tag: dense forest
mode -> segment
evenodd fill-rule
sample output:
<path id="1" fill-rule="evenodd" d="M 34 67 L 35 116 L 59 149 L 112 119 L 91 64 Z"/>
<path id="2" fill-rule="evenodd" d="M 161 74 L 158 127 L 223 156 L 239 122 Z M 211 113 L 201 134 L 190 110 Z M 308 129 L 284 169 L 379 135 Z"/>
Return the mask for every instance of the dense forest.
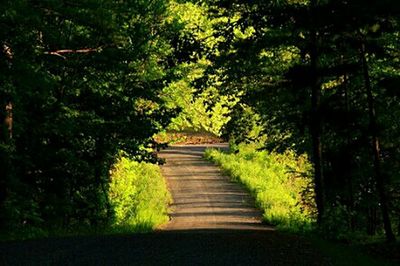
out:
<path id="1" fill-rule="evenodd" d="M 111 170 L 122 150 L 131 159 L 141 162 L 161 163 L 153 150 L 158 144 L 153 140 L 157 133 L 188 131 L 208 132 L 230 141 L 234 146 L 242 143 L 257 143 L 257 149 L 308 156 L 312 164 L 310 184 L 304 188 L 303 195 L 313 195 L 312 204 L 315 210 L 307 213 L 315 224 L 314 229 L 331 236 L 348 235 L 384 236 L 392 242 L 400 232 L 400 52 L 400 4 L 395 0 L 191 0 L 132 0 L 122 1 L 100 0 L 64 1 L 5 0 L 0 3 L 0 225 L 1 231 L 105 226 L 115 219 L 116 213 L 109 196 Z"/>

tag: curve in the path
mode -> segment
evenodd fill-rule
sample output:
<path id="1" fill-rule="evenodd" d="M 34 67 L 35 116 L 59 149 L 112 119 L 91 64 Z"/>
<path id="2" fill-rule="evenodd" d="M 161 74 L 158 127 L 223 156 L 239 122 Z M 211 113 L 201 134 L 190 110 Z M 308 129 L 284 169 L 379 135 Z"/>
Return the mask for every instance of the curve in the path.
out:
<path id="1" fill-rule="evenodd" d="M 171 207 L 171 221 L 162 229 L 167 230 L 213 229 L 239 229 L 274 230 L 261 224 L 261 212 L 253 207 L 255 202 L 240 185 L 231 181 L 213 164 L 203 159 L 204 150 L 208 147 L 227 149 L 227 144 L 211 144 L 209 145 L 174 145 L 161 152 L 160 156 L 166 160 L 166 164 L 162 167 L 162 171 L 167 181 L 168 185 L 173 197 L 173 203 Z"/>

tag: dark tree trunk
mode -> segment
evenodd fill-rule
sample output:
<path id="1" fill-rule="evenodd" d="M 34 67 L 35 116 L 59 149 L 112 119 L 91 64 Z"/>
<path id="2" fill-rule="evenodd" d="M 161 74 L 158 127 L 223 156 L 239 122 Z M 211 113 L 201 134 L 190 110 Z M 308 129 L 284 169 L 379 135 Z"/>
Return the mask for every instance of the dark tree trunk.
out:
<path id="1" fill-rule="evenodd" d="M 4 84 L 0 84 L 0 143 L 3 147 L 0 147 L 0 228 L 5 225 L 4 208 L 4 203 L 7 197 L 8 181 L 10 174 L 11 170 L 10 155 L 10 151 L 9 146 L 12 136 L 13 116 L 12 118 L 13 107 L 10 95 L 1 89 Z M 11 66 L 12 58 L 12 49 L 1 41 L 0 52 L 0 58 L 6 58 L 0 64 L 0 70 L 2 73 L 7 75 L 9 70 Z"/>
<path id="2" fill-rule="evenodd" d="M 1 126 L 0 139 L 0 143 L 6 143 L 7 141 L 7 130 L 6 119 L 7 115 L 6 108 L 6 104 L 5 102 L 1 102 L 0 105 L 0 118 Z"/>
<path id="3" fill-rule="evenodd" d="M 348 193 L 348 197 L 349 203 L 348 201 L 350 212 L 350 227 L 352 231 L 354 231 L 356 222 L 354 212 L 354 201 L 353 180 L 352 175 L 351 162 L 350 165 L 349 169 L 346 169 L 346 177 Z M 344 76 L 343 92 L 344 94 L 344 105 L 347 116 L 350 114 L 350 104 L 348 92 L 348 82 L 349 78 L 347 73 L 345 73 Z M 346 152 L 346 156 L 349 161 L 352 162 L 352 153 L 350 149 L 351 144 L 352 140 L 351 139 L 350 120 L 347 120 L 346 137 L 346 141 L 347 147 Z"/>
<path id="4" fill-rule="evenodd" d="M 387 240 L 391 242 L 395 241 L 395 237 L 393 233 L 389 215 L 388 204 L 387 196 L 386 196 L 384 180 L 382 174 L 381 167 L 380 142 L 378 136 L 378 130 L 377 125 L 375 105 L 370 78 L 367 60 L 366 59 L 366 51 L 365 44 L 366 43 L 362 42 L 361 47 L 361 60 L 366 91 L 368 104 L 369 121 L 369 125 L 371 137 L 372 150 L 374 158 L 374 174 L 375 178 L 376 186 L 378 193 L 384 228 Z"/>
<path id="5" fill-rule="evenodd" d="M 398 230 L 397 228 L 398 232 L 397 230 L 397 235 L 400 236 L 400 216 L 397 218 L 399 219 L 398 224 Z"/>
<path id="6" fill-rule="evenodd" d="M 10 175 L 10 170 L 11 166 L 9 160 L 9 154 L 8 145 L 12 137 L 12 105 L 10 101 L 5 101 L 0 103 L 0 144 L 5 144 L 0 150 L 0 228 L 5 225 L 5 219 L 3 211 L 4 203 L 7 197 L 8 179 Z"/>
<path id="7" fill-rule="evenodd" d="M 7 163 L 6 165 L 7 159 L 6 150 L 3 149 L 5 148 L 0 148 L 0 227 L 1 229 L 4 225 L 4 221 L 5 217 L 3 215 L 3 204 L 6 198 L 6 185 L 7 167 Z M 4 122 L 6 116 L 5 105 L 4 103 L 0 103 L 0 144 L 4 144 L 6 141 L 6 127 Z"/>
<path id="8" fill-rule="evenodd" d="M 96 161 L 97 161 L 95 169 L 95 173 L 96 187 L 100 188 L 102 195 L 101 196 L 105 198 L 105 206 L 100 206 L 106 208 L 106 217 L 101 217 L 109 220 L 112 216 L 112 207 L 108 195 L 107 183 L 108 184 L 107 170 L 105 167 L 106 164 L 108 166 L 106 155 L 106 147 L 105 149 L 106 142 L 104 138 L 100 136 L 96 144 Z M 94 225 L 98 225 L 98 221 L 95 221 Z M 100 222 L 108 222 L 104 220 Z"/>
<path id="9" fill-rule="evenodd" d="M 6 112 L 6 116 L 4 122 L 6 129 L 6 139 L 8 140 L 12 139 L 13 135 L 13 104 L 10 100 L 6 105 L 5 108 Z"/>
<path id="10" fill-rule="evenodd" d="M 376 234 L 377 222 L 377 210 L 375 206 L 370 206 L 369 208 L 368 206 L 367 224 L 366 231 L 369 236 L 373 236 Z"/>
<path id="11" fill-rule="evenodd" d="M 324 196 L 322 158 L 322 144 L 321 137 L 322 133 L 321 110 L 321 82 L 318 70 L 318 43 L 317 31 L 315 23 L 316 11 L 316 0 L 311 1 L 312 11 L 311 40 L 310 52 L 311 62 L 311 69 L 312 81 L 311 88 L 312 92 L 311 107 L 311 116 L 310 127 L 312 142 L 312 156 L 314 167 L 314 176 L 316 205 L 318 210 L 317 223 L 321 224 L 323 219 L 324 211 Z"/>

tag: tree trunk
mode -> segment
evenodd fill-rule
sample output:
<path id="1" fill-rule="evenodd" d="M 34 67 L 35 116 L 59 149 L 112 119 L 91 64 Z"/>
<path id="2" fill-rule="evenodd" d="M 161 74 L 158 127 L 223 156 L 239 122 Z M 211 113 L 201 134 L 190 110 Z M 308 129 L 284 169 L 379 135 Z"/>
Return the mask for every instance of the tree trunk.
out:
<path id="1" fill-rule="evenodd" d="M 312 142 L 312 149 L 314 169 L 315 196 L 317 209 L 318 211 L 317 222 L 320 226 L 322 222 L 324 213 L 324 196 L 322 158 L 322 144 L 321 137 L 322 133 L 321 108 L 321 82 L 318 70 L 318 43 L 317 30 L 315 25 L 316 9 L 316 0 L 311 1 L 312 11 L 311 18 L 312 16 L 311 35 L 311 44 L 310 49 L 311 69 L 312 81 L 311 88 L 312 92 L 311 103 L 311 116 L 310 127 Z"/>
<path id="2" fill-rule="evenodd" d="M 386 237 L 389 242 L 395 241 L 395 237 L 393 233 L 389 215 L 388 205 L 388 201 L 386 196 L 384 180 L 382 175 L 381 168 L 380 142 L 378 136 L 378 130 L 377 125 L 375 105 L 370 78 L 367 60 L 366 59 L 366 53 L 365 42 L 362 42 L 361 47 L 361 60 L 366 91 L 368 104 L 369 122 L 370 133 L 371 133 L 372 150 L 374 158 L 374 164 L 376 188 L 377 188 L 384 227 Z"/>
<path id="3" fill-rule="evenodd" d="M 112 215 L 112 208 L 108 194 L 107 183 L 108 183 L 106 171 L 107 171 L 104 167 L 105 164 L 108 165 L 106 162 L 107 161 L 106 157 L 105 148 L 106 142 L 105 144 L 105 139 L 101 136 L 100 136 L 96 144 L 96 157 L 97 165 L 95 168 L 95 174 L 96 186 L 100 189 L 103 194 L 104 195 L 100 195 L 105 198 L 105 206 L 101 206 L 101 208 L 105 207 L 106 209 L 106 217 L 101 217 L 106 219 L 110 219 Z M 96 220 L 94 225 L 98 225 L 97 220 Z M 108 222 L 106 221 L 100 221 L 103 222 Z"/>
<path id="4" fill-rule="evenodd" d="M 6 217 L 4 217 L 3 209 L 4 203 L 7 197 L 8 178 L 9 178 L 11 166 L 9 160 L 9 151 L 8 145 L 12 136 L 12 106 L 11 102 L 5 101 L 0 103 L 0 144 L 4 144 L 4 146 L 0 148 L 0 228 L 4 226 Z"/>
<path id="5" fill-rule="evenodd" d="M 366 230 L 368 235 L 370 236 L 374 236 L 376 234 L 377 224 L 377 209 L 374 207 L 376 206 L 369 206 L 368 209 L 367 222 L 367 226 Z"/>
<path id="6" fill-rule="evenodd" d="M 398 224 L 398 230 L 397 228 L 398 231 L 397 233 L 399 237 L 400 235 L 400 216 L 397 218 L 399 219 Z"/>
<path id="7" fill-rule="evenodd" d="M 4 122 L 6 130 L 6 139 L 8 140 L 12 139 L 13 135 L 13 104 L 10 100 L 6 105 L 5 108 L 6 112 L 6 116 Z"/>
<path id="8" fill-rule="evenodd" d="M 11 170 L 10 155 L 10 148 L 9 146 L 13 131 L 12 127 L 13 125 L 13 106 L 10 95 L 4 91 L 3 92 L 0 87 L 0 143 L 3 147 L 0 147 L 0 227 L 5 226 L 5 219 L 3 211 L 3 205 L 7 197 L 7 192 L 10 174 Z M 0 58 L 4 58 L 7 60 L 3 60 L 0 65 L 0 71 L 7 74 L 11 66 L 13 55 L 11 48 L 7 45 L 3 43 L 0 49 Z M 0 84 L 1 88 L 5 84 Z"/>
<path id="9" fill-rule="evenodd" d="M 351 164 L 350 162 L 349 168 L 346 172 L 346 177 L 348 192 L 349 199 L 348 205 L 349 203 L 350 215 L 350 227 L 352 231 L 354 231 L 356 222 L 354 212 L 354 197 L 353 182 Z M 347 116 L 349 115 L 350 111 L 350 105 L 348 91 L 348 83 L 349 78 L 347 73 L 345 73 L 344 76 L 343 93 L 344 91 L 344 105 Z M 348 121 L 347 119 L 346 137 L 346 141 L 347 147 L 346 156 L 347 158 L 351 163 L 352 159 L 352 153 L 350 149 L 351 141 L 352 143 L 351 136 L 351 130 L 349 129 L 350 123 L 349 119 Z"/>

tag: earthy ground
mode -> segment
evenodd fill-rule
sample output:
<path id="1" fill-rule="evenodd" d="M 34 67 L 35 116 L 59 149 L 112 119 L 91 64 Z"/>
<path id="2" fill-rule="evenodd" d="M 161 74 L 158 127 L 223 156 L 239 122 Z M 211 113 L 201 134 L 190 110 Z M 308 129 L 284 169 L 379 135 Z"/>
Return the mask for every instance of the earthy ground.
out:
<path id="1" fill-rule="evenodd" d="M 0 243 L 0 265 L 330 265 L 329 260 L 323 257 L 318 250 L 307 241 L 301 238 L 280 233 L 261 223 L 260 212 L 253 208 L 253 201 L 238 184 L 233 183 L 221 174 L 217 167 L 203 160 L 202 156 L 205 146 L 174 146 L 162 152 L 161 156 L 165 158 L 167 163 L 163 169 L 174 198 L 170 223 L 154 233 L 117 236 L 78 237 L 22 241 Z M 219 144 L 211 144 L 223 148 L 227 146 Z"/>

